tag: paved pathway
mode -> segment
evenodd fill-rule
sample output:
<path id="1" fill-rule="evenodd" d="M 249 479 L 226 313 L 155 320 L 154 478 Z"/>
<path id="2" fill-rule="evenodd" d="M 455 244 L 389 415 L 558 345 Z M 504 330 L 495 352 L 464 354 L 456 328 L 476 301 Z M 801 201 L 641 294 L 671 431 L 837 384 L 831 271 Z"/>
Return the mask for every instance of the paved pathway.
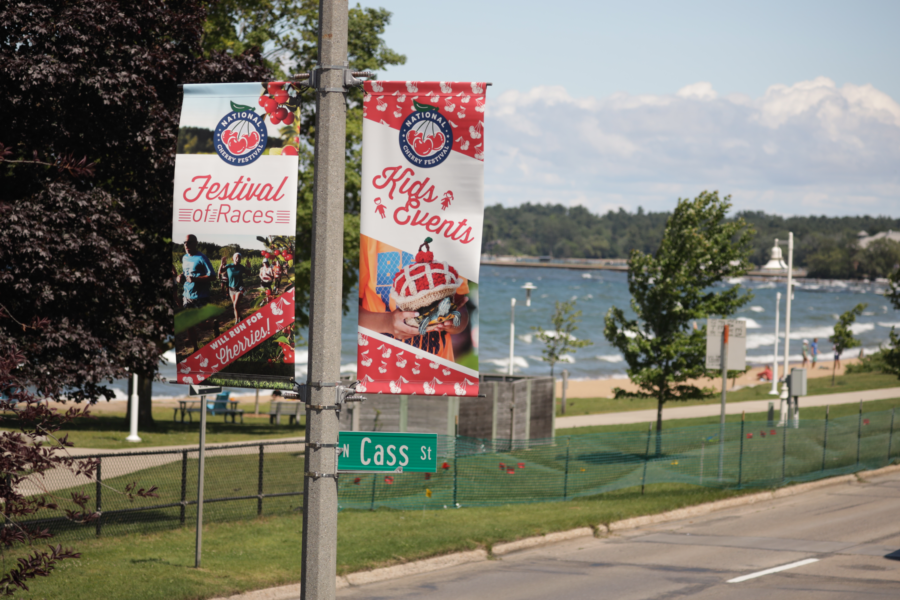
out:
<path id="1" fill-rule="evenodd" d="M 147 448 L 130 448 L 122 450 L 106 450 L 74 447 L 67 449 L 69 455 L 77 457 L 100 455 L 106 456 L 102 461 L 102 476 L 104 480 L 171 463 L 182 461 L 182 450 L 190 450 L 189 458 L 196 459 L 198 451 L 198 444 L 190 445 Z M 36 495 L 90 483 L 95 481 L 82 475 L 76 475 L 66 468 L 60 467 L 49 471 L 42 477 L 30 477 L 19 486 L 18 491 L 26 495 Z M 267 446 L 265 452 L 270 453 L 301 452 L 304 447 L 304 438 L 293 437 L 276 440 L 266 439 L 255 441 L 232 442 L 206 445 L 207 457 L 255 454 L 259 451 L 259 443 L 286 441 L 293 441 L 293 444 Z M 147 454 L 158 451 L 165 453 Z"/>
<path id="2" fill-rule="evenodd" d="M 656 409 L 588 415 L 561 417 L 556 417 L 556 429 L 592 426 L 656 422 Z M 900 398 L 900 387 L 801 397 L 799 402 L 800 408 L 807 407 L 857 403 L 861 400 L 866 401 Z M 720 415 L 720 403 L 704 405 L 681 407 L 665 406 L 663 412 L 664 420 L 685 419 Z M 762 400 L 735 402 L 726 405 L 726 414 L 739 414 L 743 411 L 751 413 L 767 412 L 769 402 L 774 402 L 777 412 L 779 408 L 779 400 L 774 395 L 771 400 Z"/>

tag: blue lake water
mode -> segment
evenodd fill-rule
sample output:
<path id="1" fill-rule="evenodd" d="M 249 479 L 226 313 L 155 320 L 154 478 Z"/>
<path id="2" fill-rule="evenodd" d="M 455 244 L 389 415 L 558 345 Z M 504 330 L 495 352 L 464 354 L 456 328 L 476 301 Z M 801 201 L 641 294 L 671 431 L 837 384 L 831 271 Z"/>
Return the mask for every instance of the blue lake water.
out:
<path id="1" fill-rule="evenodd" d="M 555 301 L 574 299 L 582 315 L 576 338 L 592 340 L 593 345 L 576 351 L 568 362 L 557 368 L 566 368 L 573 378 L 604 378 L 624 376 L 626 368 L 623 358 L 603 337 L 603 319 L 610 306 L 629 307 L 626 273 L 607 271 L 581 271 L 549 268 L 543 269 L 486 266 L 482 269 L 477 301 L 481 373 L 505 373 L 508 365 L 509 343 L 510 298 L 517 298 L 514 373 L 532 375 L 549 374 L 549 366 L 540 359 L 542 345 L 534 337 L 534 328 L 549 329 Z M 891 325 L 900 325 L 900 315 L 883 296 L 883 284 L 836 281 L 803 281 L 797 286 L 792 304 L 791 359 L 800 361 L 801 340 L 819 338 L 820 361 L 828 362 L 833 358 L 828 340 L 838 315 L 860 303 L 868 303 L 868 307 L 852 328 L 868 354 L 887 340 Z M 772 363 L 776 293 L 782 291 L 779 352 L 782 357 L 785 316 L 785 281 L 734 281 L 754 292 L 754 299 L 734 317 L 748 322 L 747 354 L 750 365 Z M 356 368 L 356 307 L 342 319 L 342 374 L 353 374 Z M 154 386 L 154 397 L 183 396 L 187 386 L 157 382 Z M 308 348 L 298 345 L 296 372 L 298 381 L 305 381 Z M 525 291 L 521 288 L 528 280 L 535 285 L 530 308 L 525 306 Z M 174 378 L 174 366 L 161 364 L 162 377 Z M 858 356 L 859 349 L 845 353 L 845 358 Z M 116 389 L 125 390 L 123 382 L 116 382 Z"/>

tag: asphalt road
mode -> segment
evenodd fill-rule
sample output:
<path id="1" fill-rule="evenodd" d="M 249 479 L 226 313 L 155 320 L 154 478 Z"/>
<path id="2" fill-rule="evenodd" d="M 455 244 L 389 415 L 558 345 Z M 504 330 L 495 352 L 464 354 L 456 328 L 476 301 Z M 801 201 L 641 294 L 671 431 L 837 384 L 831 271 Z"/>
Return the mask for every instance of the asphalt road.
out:
<path id="1" fill-rule="evenodd" d="M 602 539 L 584 538 L 509 554 L 497 560 L 470 564 L 387 582 L 340 590 L 337 595 L 341 599 L 517 600 L 538 599 L 661 599 L 688 598 L 700 600 L 787 599 L 900 599 L 900 472 L 857 483 L 831 486 L 790 497 L 724 510 L 687 520 L 643 527 Z M 786 566 L 786 570 L 760 575 L 762 571 Z M 755 575 L 742 581 L 729 581 Z"/>

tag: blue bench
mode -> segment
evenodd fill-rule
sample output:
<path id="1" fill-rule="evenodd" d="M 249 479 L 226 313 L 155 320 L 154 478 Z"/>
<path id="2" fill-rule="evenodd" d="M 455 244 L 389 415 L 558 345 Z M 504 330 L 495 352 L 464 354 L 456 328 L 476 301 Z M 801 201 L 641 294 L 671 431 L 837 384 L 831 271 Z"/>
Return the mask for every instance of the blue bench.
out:
<path id="1" fill-rule="evenodd" d="M 236 417 L 240 416 L 242 424 L 243 420 L 244 411 L 240 409 L 230 408 L 230 392 L 226 391 L 217 395 L 214 400 L 206 403 L 205 409 L 208 415 L 214 416 L 223 415 L 225 422 L 230 415 L 233 423 L 236 422 Z M 177 420 L 179 410 L 181 413 L 181 419 L 183 423 L 185 414 L 186 414 L 191 422 L 193 421 L 193 413 L 200 413 L 204 408 L 200 407 L 192 408 L 185 408 L 186 401 L 180 401 L 180 406 L 174 409 L 174 414 L 173 418 Z"/>
<path id="2" fill-rule="evenodd" d="M 240 409 L 233 409 L 229 408 L 230 400 L 229 402 L 230 392 L 226 391 L 217 395 L 214 401 L 206 404 L 208 414 L 212 416 L 223 415 L 226 422 L 229 415 L 231 416 L 233 424 L 237 416 L 240 416 L 242 424 L 243 420 L 244 411 Z"/>

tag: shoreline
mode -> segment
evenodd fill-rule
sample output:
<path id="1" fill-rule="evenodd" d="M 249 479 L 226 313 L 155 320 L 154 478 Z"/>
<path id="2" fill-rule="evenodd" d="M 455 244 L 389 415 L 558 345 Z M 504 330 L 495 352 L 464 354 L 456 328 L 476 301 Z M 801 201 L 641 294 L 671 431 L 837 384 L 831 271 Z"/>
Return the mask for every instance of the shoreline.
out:
<path id="1" fill-rule="evenodd" d="M 614 394 L 613 389 L 618 387 L 631 391 L 639 390 L 627 377 L 612 377 L 603 379 L 569 379 L 567 399 L 598 398 L 612 398 Z M 728 389 L 733 390 L 760 385 L 772 386 L 770 382 L 758 382 L 756 378 L 762 367 L 756 366 L 735 380 L 729 380 Z M 110 412 L 119 412 L 125 409 L 125 399 L 117 399 L 110 402 L 100 401 L 90 409 L 96 413 Z M 807 369 L 808 379 L 828 377 L 832 374 L 832 361 L 817 363 L 816 370 Z M 715 377 L 689 381 L 701 387 L 713 388 L 717 392 L 721 392 L 721 377 Z M 178 400 L 189 398 L 186 395 L 180 398 L 174 397 L 153 397 L 154 405 L 160 407 L 171 407 L 177 405 Z M 232 393 L 231 398 L 245 404 L 255 402 L 255 392 L 247 389 L 247 393 Z M 840 368 L 835 371 L 838 376 L 845 374 L 847 365 L 859 363 L 859 358 L 843 359 Z M 271 399 L 271 390 L 260 390 L 260 403 L 268 403 Z M 562 398 L 562 380 L 558 377 L 556 383 L 556 398 Z M 790 363 L 792 368 L 800 367 L 802 362 Z"/>

